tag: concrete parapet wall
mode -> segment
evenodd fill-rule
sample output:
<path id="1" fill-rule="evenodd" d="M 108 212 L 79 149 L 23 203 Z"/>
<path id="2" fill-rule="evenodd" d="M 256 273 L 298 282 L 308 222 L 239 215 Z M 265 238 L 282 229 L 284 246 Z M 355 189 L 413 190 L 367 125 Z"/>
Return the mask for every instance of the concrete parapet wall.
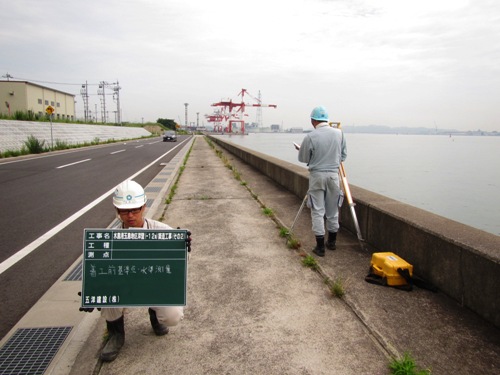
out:
<path id="1" fill-rule="evenodd" d="M 500 237 L 468 226 L 355 186 L 350 186 L 355 204 L 355 209 L 363 237 L 368 244 L 379 251 L 388 251 L 396 253 L 413 265 L 416 275 L 430 282 L 443 292 L 496 326 L 500 328 Z M 308 190 L 308 173 L 307 169 L 223 140 L 219 137 L 209 136 L 211 140 L 229 152 L 238 157 L 302 199 Z M 341 227 L 351 232 L 356 233 L 348 206 L 345 202 L 340 215 Z"/>

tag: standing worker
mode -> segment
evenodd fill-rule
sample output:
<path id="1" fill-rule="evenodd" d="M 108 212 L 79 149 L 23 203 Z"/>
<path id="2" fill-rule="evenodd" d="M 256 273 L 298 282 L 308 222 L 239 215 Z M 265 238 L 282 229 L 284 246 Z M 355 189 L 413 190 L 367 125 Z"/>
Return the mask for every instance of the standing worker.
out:
<path id="1" fill-rule="evenodd" d="M 310 174 L 309 178 L 308 205 L 311 209 L 312 229 L 316 239 L 316 245 L 312 252 L 321 257 L 325 256 L 325 217 L 326 219 L 326 229 L 328 233 L 328 239 L 326 243 L 326 247 L 331 250 L 335 250 L 337 234 L 339 227 L 339 208 L 342 203 L 343 195 L 339 182 L 339 171 L 340 163 L 344 161 L 347 155 L 346 142 L 340 129 L 330 127 L 328 123 L 328 113 L 322 105 L 313 109 L 310 118 L 314 130 L 306 136 L 298 149 L 298 160 L 307 164 Z"/>
<path id="2" fill-rule="evenodd" d="M 146 197 L 143 187 L 134 181 L 128 180 L 118 185 L 114 193 L 113 201 L 118 217 L 122 222 L 122 229 L 134 228 L 153 229 L 174 229 L 163 223 L 153 220 L 144 217 L 146 205 Z M 125 341 L 124 318 L 124 308 L 101 308 L 101 316 L 105 318 L 108 332 L 108 340 L 100 355 L 101 360 L 108 362 L 112 361 L 117 357 L 119 352 Z M 184 318 L 183 306 L 163 306 L 161 307 L 151 307 L 148 309 L 150 321 L 154 332 L 157 336 L 161 336 L 166 335 L 169 331 L 168 326 L 175 326 Z M 188 251 L 189 245 L 190 238 L 188 238 Z"/>

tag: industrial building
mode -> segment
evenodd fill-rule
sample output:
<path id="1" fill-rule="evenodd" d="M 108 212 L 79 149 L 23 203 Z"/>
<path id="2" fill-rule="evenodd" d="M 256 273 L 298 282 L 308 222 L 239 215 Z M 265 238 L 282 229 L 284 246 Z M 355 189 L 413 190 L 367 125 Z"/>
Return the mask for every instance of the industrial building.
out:
<path id="1" fill-rule="evenodd" d="M 54 107 L 54 118 L 64 120 L 75 120 L 75 95 L 25 81 L 0 81 L 0 113 L 4 115 L 12 115 L 17 111 L 28 113 L 29 112 L 37 116 L 41 116 L 45 115 L 47 106 Z"/>

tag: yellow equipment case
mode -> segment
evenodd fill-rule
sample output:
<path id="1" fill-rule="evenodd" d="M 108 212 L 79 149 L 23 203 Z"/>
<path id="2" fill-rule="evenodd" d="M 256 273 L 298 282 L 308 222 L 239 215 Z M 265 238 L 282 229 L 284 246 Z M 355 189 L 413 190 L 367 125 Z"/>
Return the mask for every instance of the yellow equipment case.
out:
<path id="1" fill-rule="evenodd" d="M 373 253 L 370 265 L 370 273 L 379 276 L 382 280 L 382 285 L 395 286 L 401 286 L 408 285 L 407 280 L 400 274 L 402 273 L 409 274 L 410 278 L 413 276 L 413 266 L 392 252 L 381 252 L 377 253 Z"/>

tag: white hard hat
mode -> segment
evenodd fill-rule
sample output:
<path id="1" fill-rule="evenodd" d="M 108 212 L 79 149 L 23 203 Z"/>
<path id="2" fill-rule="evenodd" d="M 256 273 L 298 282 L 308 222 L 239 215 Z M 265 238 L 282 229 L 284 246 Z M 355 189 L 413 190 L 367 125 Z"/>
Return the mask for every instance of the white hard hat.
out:
<path id="1" fill-rule="evenodd" d="M 115 190 L 113 198 L 113 202 L 114 206 L 120 209 L 129 209 L 142 207 L 146 202 L 146 196 L 144 190 L 141 185 L 136 182 L 131 180 L 127 180 L 118 185 Z"/>

